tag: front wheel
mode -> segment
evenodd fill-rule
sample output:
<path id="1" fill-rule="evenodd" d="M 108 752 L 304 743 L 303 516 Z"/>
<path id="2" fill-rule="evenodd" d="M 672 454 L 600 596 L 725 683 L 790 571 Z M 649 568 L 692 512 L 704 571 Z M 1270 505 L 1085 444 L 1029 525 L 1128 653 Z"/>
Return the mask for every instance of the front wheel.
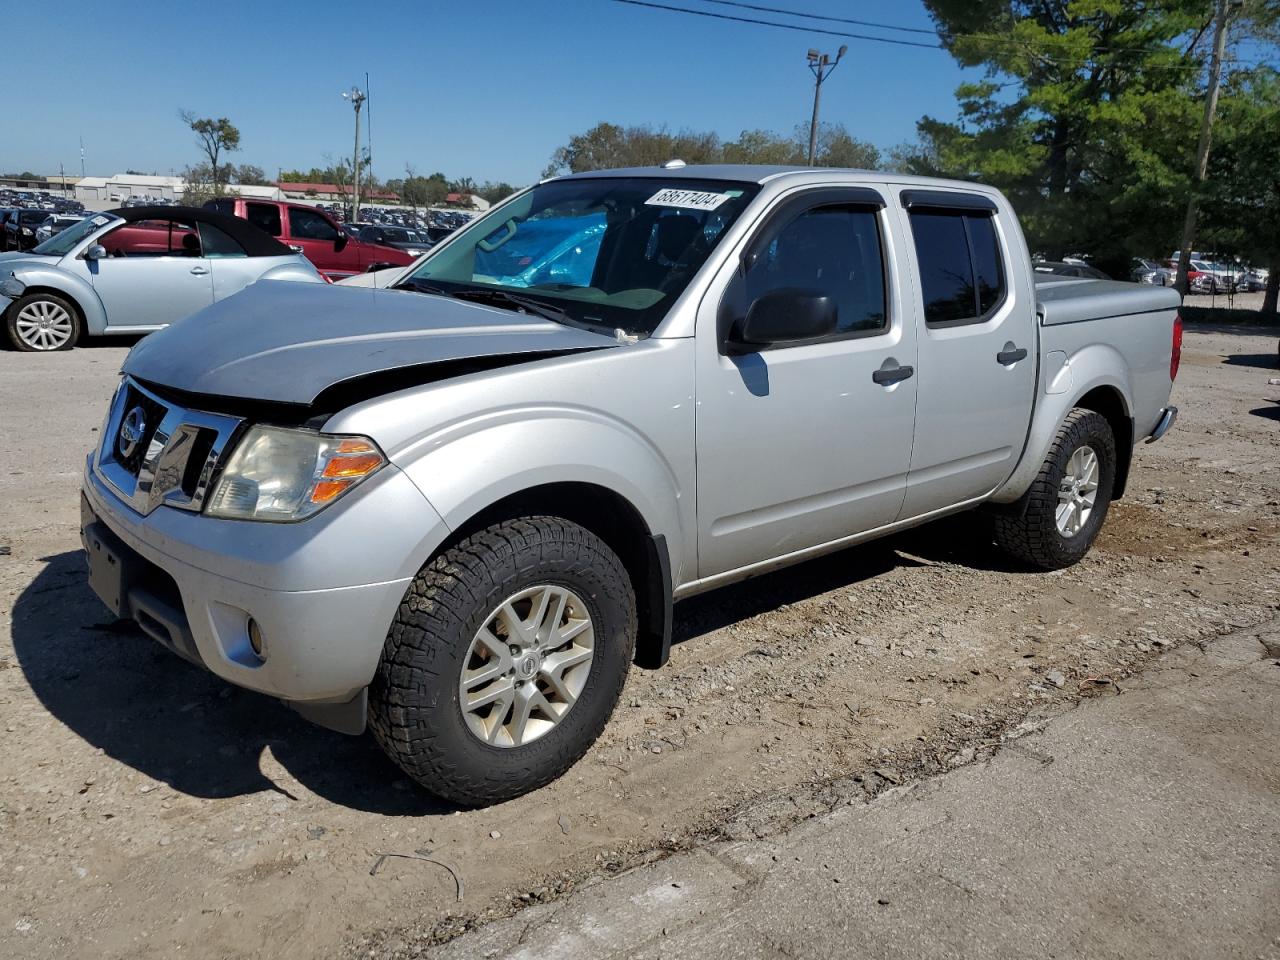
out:
<path id="1" fill-rule="evenodd" d="M 463 806 L 481 806 L 512 799 L 554 780 L 577 761 L 601 733 L 620 696 L 634 650 L 637 630 L 636 602 L 628 573 L 614 552 L 589 530 L 560 518 L 541 516 L 502 522 L 471 535 L 430 562 L 413 581 L 392 624 L 369 695 L 369 725 L 382 748 L 410 776 L 436 795 Z"/>
<path id="2" fill-rule="evenodd" d="M 1047 570 L 1060 569 L 1075 564 L 1089 551 L 1104 521 L 1113 494 L 1117 457 L 1114 434 L 1106 418 L 1094 411 L 1076 407 L 1067 415 L 1029 492 L 1025 511 L 1020 516 L 996 515 L 995 532 L 997 543 L 1008 553 L 1025 563 Z"/>
<path id="3" fill-rule="evenodd" d="M 64 298 L 53 293 L 37 292 L 19 298 L 6 312 L 6 327 L 10 342 L 15 349 L 24 352 L 47 352 L 71 349 L 81 333 L 79 317 L 75 307 Z"/>

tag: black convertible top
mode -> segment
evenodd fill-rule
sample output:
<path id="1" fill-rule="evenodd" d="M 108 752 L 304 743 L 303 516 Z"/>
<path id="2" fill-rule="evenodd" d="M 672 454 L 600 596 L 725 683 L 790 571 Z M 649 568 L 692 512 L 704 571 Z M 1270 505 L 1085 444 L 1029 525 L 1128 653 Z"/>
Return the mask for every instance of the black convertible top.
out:
<path id="1" fill-rule="evenodd" d="M 204 208 L 165 205 L 113 209 L 105 212 L 130 223 L 148 220 L 165 219 L 207 223 L 220 229 L 241 245 L 250 257 L 265 256 L 275 257 L 292 255 L 294 251 L 246 220 Z"/>

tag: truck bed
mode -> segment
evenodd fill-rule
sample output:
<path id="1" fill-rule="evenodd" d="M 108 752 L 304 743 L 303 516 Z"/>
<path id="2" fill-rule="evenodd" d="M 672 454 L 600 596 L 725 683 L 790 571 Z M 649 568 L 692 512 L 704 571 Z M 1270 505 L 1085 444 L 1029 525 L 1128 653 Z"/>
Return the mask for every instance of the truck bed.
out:
<path id="1" fill-rule="evenodd" d="M 1180 296 L 1171 288 L 1127 282 L 1081 279 L 1038 275 L 1036 282 L 1037 309 L 1043 326 L 1047 326 L 1174 310 L 1180 305 Z"/>

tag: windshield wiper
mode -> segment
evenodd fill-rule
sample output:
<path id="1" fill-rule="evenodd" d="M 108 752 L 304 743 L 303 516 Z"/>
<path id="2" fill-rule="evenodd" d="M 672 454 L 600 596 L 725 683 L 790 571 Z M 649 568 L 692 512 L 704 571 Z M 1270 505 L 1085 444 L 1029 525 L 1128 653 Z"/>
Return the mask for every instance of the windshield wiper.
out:
<path id="1" fill-rule="evenodd" d="M 410 277 L 391 285 L 390 289 L 407 289 L 422 293 L 446 296 L 452 296 L 451 292 L 414 277 Z"/>
<path id="2" fill-rule="evenodd" d="M 580 325 L 567 311 L 549 304 L 545 304 L 537 300 L 500 290 L 479 289 L 470 288 L 453 291 L 449 294 L 457 299 L 472 300 L 482 303 L 499 306 L 508 305 L 524 312 L 528 312 L 554 322 L 576 326 Z"/>
<path id="3" fill-rule="evenodd" d="M 560 324 L 599 333 L 601 327 L 609 327 L 604 323 L 578 319 L 563 309 L 531 298 L 496 289 L 468 288 L 449 290 L 416 278 L 411 277 L 391 286 L 395 289 L 407 289 L 426 294 L 438 295 L 496 306 L 512 308 L 520 312 L 526 312 Z"/>

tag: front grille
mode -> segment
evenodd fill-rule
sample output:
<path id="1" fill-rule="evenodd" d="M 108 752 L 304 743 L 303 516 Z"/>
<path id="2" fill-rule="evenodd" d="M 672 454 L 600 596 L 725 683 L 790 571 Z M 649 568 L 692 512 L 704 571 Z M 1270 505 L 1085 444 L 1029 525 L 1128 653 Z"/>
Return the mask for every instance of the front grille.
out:
<path id="1" fill-rule="evenodd" d="M 141 513 L 148 514 L 161 504 L 199 512 L 209 491 L 208 486 L 242 420 L 236 417 L 187 409 L 159 397 L 135 381 L 127 378 L 114 398 L 94 467 L 95 473 Z"/>
<path id="2" fill-rule="evenodd" d="M 135 410 L 141 410 L 145 426 L 141 439 L 128 448 L 124 430 L 124 418 L 116 427 L 114 433 L 115 459 L 126 472 L 135 477 L 139 474 L 149 447 L 169 409 L 157 400 L 141 392 L 136 386 L 129 383 L 126 387 L 123 408 L 125 419 Z"/>

